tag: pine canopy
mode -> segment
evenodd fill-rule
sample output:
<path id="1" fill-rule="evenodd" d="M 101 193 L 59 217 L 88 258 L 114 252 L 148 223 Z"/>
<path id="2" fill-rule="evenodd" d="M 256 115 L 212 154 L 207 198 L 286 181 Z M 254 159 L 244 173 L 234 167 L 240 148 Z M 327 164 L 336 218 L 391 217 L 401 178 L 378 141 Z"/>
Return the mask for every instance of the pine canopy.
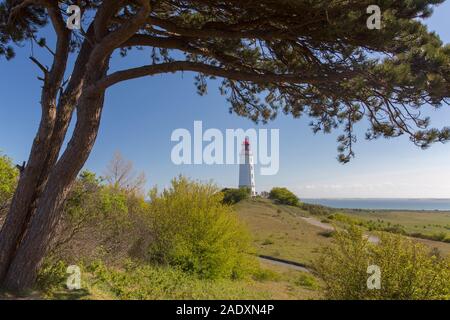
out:
<path id="1" fill-rule="evenodd" d="M 348 162 L 353 155 L 352 145 L 356 140 L 353 124 L 365 118 L 370 124 L 365 138 L 394 137 L 407 134 L 413 142 L 424 149 L 434 142 L 444 142 L 450 139 L 450 128 L 430 128 L 430 119 L 423 115 L 422 108 L 437 108 L 448 105 L 450 93 L 450 45 L 444 45 L 437 34 L 428 31 L 423 22 L 443 0 L 198 0 L 71 1 L 7 0 L 0 3 L 0 54 L 9 59 L 14 56 L 14 46 L 31 40 L 46 48 L 46 39 L 39 38 L 40 30 L 47 24 L 53 24 L 56 38 L 70 36 L 70 53 L 78 56 L 85 46 L 99 47 L 110 55 L 118 50 L 126 60 L 128 51 L 138 48 L 150 51 L 148 65 L 107 74 L 95 84 L 95 88 L 105 89 L 121 81 L 168 72 L 187 71 L 197 72 L 195 84 L 200 95 L 206 93 L 208 79 L 221 79 L 220 90 L 230 103 L 230 111 L 257 121 L 269 121 L 281 112 L 295 117 L 310 116 L 313 132 L 328 132 L 339 127 L 344 131 L 339 138 L 339 161 Z M 65 9 L 72 4 L 80 6 L 83 18 L 81 30 L 70 30 L 61 26 L 68 16 Z M 381 10 L 381 29 L 369 29 L 366 22 L 370 15 L 366 9 L 371 5 L 378 5 Z"/>

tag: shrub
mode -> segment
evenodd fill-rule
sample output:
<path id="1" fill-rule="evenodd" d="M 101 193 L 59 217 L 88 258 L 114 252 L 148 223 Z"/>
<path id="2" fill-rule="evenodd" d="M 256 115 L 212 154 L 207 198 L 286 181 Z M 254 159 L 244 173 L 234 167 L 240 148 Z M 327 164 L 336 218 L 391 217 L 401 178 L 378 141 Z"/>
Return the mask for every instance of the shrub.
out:
<path id="1" fill-rule="evenodd" d="M 440 232 L 438 233 L 433 233 L 431 237 L 433 240 L 438 241 L 444 241 L 446 240 L 447 234 L 444 232 Z"/>
<path id="2" fill-rule="evenodd" d="M 397 234 L 406 235 L 407 233 L 404 228 L 403 226 L 397 224 L 395 225 L 383 228 L 382 227 L 382 231 L 393 233 Z M 374 230 L 376 230 L 375 227 Z"/>
<path id="3" fill-rule="evenodd" d="M 242 187 L 242 188 L 235 189 L 229 188 L 222 189 L 221 191 L 223 195 L 223 203 L 228 204 L 235 204 L 239 202 L 248 198 L 249 198 L 250 194 L 251 193 L 249 188 Z"/>
<path id="4" fill-rule="evenodd" d="M 143 300 L 168 299 L 172 300 L 183 299 L 266 299 L 270 298 L 270 294 L 264 291 L 248 287 L 247 281 L 236 281 L 224 279 L 212 280 L 200 279 L 194 275 L 186 273 L 176 268 L 165 266 L 155 266 L 139 264 L 129 261 L 120 268 L 108 266 L 101 261 L 96 261 L 86 266 L 80 265 L 82 273 L 82 286 L 81 290 L 68 291 L 65 285 L 65 265 L 59 262 L 42 270 L 40 276 L 40 286 L 45 298 L 62 299 L 100 299 Z"/>
<path id="5" fill-rule="evenodd" d="M 299 201 L 298 197 L 286 188 L 274 188 L 270 191 L 269 198 L 280 204 L 295 206 L 299 206 Z"/>
<path id="6" fill-rule="evenodd" d="M 52 262 L 48 260 L 45 260 L 39 271 L 36 284 L 38 288 L 44 292 L 44 293 L 48 293 L 65 288 L 66 281 L 68 276 L 66 272 L 67 268 L 67 265 L 64 261 L 60 260 L 56 262 Z"/>
<path id="7" fill-rule="evenodd" d="M 54 245 L 50 253 L 55 260 L 64 259 L 71 261 L 82 259 L 91 260 L 101 258 L 112 261 L 125 257 L 136 242 L 147 243 L 141 239 L 151 236 L 148 227 L 143 223 L 146 206 L 145 199 L 125 190 L 104 185 L 102 179 L 88 171 L 83 171 L 76 181 L 65 204 L 63 214 L 58 233 L 55 237 Z"/>
<path id="8" fill-rule="evenodd" d="M 321 231 L 318 233 L 321 237 L 322 236 L 326 238 L 330 238 L 334 236 L 335 232 L 334 230 L 323 230 L 325 231 Z"/>
<path id="9" fill-rule="evenodd" d="M 276 272 L 269 269 L 264 269 L 260 268 L 254 272 L 253 277 L 254 280 L 262 282 L 267 281 L 277 281 L 281 279 L 280 274 Z"/>
<path id="10" fill-rule="evenodd" d="M 352 224 L 347 230 L 336 232 L 333 246 L 322 249 L 322 254 L 314 263 L 316 271 L 326 286 L 326 297 L 333 299 L 450 299 L 450 260 L 429 252 L 427 247 L 402 236 L 388 233 L 379 233 L 380 241 L 378 245 L 370 243 L 365 239 L 362 230 Z M 381 273 L 381 290 L 368 290 L 367 285 L 368 275 L 367 270 L 368 265 L 376 265 L 380 267 Z"/>
<path id="11" fill-rule="evenodd" d="M 445 243 L 450 243 L 450 238 L 448 238 L 446 233 L 444 232 L 436 233 L 430 234 L 432 235 L 420 233 L 414 232 L 416 233 L 409 233 L 408 235 L 412 237 L 420 238 L 425 239 L 436 241 L 447 242 Z"/>
<path id="12" fill-rule="evenodd" d="M 320 205 L 304 203 L 301 203 L 300 207 L 304 210 L 309 212 L 312 215 L 325 216 L 329 216 L 330 219 L 333 219 L 333 214 L 334 210 L 330 208 Z"/>
<path id="13" fill-rule="evenodd" d="M 164 190 L 159 196 L 156 189 L 152 191 L 150 208 L 152 217 L 151 222 L 151 229 L 155 239 L 149 249 L 150 258 L 159 262 L 179 266 L 182 270 L 196 274 L 204 278 L 234 278 L 246 275 L 254 262 L 249 255 L 251 249 L 249 233 L 239 222 L 231 207 L 222 203 L 222 195 L 212 184 L 201 184 L 182 177 L 173 180 L 171 188 Z"/>
<path id="14" fill-rule="evenodd" d="M 6 210 L 7 206 L 13 195 L 15 190 L 18 176 L 18 171 L 13 165 L 11 159 L 6 156 L 0 154 L 0 217 L 2 212 Z"/>
<path id="15" fill-rule="evenodd" d="M 312 289 L 316 289 L 320 286 L 317 283 L 316 279 L 311 275 L 306 273 L 301 273 L 294 281 L 295 284 L 299 286 L 306 287 Z"/>

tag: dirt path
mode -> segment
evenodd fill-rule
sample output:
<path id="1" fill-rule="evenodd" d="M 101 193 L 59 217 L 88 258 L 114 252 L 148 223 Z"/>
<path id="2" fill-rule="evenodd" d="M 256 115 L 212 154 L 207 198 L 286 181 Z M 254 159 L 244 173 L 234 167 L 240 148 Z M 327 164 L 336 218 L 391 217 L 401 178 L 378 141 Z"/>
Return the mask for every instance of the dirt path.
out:
<path id="1" fill-rule="evenodd" d="M 300 217 L 301 219 L 310 224 L 325 230 L 328 231 L 333 231 L 335 230 L 333 226 L 327 223 L 322 222 L 312 217 Z M 380 239 L 374 235 L 366 234 L 366 236 L 369 242 L 376 244 L 379 243 Z"/>
<path id="2" fill-rule="evenodd" d="M 301 217 L 303 220 L 310 224 L 328 231 L 334 231 L 334 227 L 332 225 L 325 223 L 324 223 L 312 217 Z"/>
<path id="3" fill-rule="evenodd" d="M 282 259 L 277 258 L 268 256 L 258 256 L 259 260 L 263 262 L 267 262 L 268 263 L 286 267 L 292 269 L 304 272 L 311 273 L 311 270 L 305 266 L 299 263 Z M 313 217 L 299 217 L 303 220 L 309 224 L 317 227 L 327 231 L 334 231 L 335 229 L 331 224 L 325 223 Z M 366 234 L 368 241 L 372 243 L 379 243 L 379 238 L 373 235 Z"/>
<path id="4" fill-rule="evenodd" d="M 304 272 L 311 273 L 311 270 L 310 270 L 304 266 L 298 263 L 281 259 L 276 258 L 267 256 L 258 256 L 259 260 L 263 262 L 267 262 L 268 263 L 286 267 L 292 269 Z"/>

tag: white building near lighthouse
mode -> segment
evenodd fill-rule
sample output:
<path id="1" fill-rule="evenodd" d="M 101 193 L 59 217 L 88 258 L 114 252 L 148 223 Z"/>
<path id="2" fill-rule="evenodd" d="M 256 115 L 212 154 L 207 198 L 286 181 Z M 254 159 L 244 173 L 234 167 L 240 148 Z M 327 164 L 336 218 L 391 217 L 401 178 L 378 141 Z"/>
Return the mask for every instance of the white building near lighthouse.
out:
<path id="1" fill-rule="evenodd" d="M 253 157 L 250 146 L 249 138 L 247 136 L 243 143 L 243 147 L 240 155 L 239 174 L 239 188 L 244 187 L 249 188 L 251 192 L 251 196 L 256 196 L 255 178 L 254 171 L 254 166 Z"/>

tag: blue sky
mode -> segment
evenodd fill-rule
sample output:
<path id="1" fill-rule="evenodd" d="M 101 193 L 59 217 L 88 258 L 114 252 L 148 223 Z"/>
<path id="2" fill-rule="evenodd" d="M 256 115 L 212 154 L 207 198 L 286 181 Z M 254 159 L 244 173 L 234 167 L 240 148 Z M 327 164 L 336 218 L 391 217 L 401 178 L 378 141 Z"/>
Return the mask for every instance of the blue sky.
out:
<path id="1" fill-rule="evenodd" d="M 202 120 L 204 128 L 230 129 L 243 128 L 280 128 L 280 170 L 276 176 L 256 176 L 257 191 L 268 190 L 274 186 L 286 186 L 304 198 L 450 198 L 450 144 L 437 144 L 425 151 L 418 149 L 405 138 L 371 141 L 364 141 L 365 123 L 358 124 L 359 138 L 355 149 L 357 157 L 345 166 L 336 161 L 336 137 L 339 132 L 328 135 L 314 135 L 308 125 L 309 119 L 293 119 L 287 116 L 282 116 L 267 125 L 256 126 L 249 120 L 228 114 L 228 104 L 213 84 L 209 88 L 209 94 L 203 97 L 197 95 L 190 73 L 180 73 L 130 81 L 111 88 L 107 94 L 100 133 L 93 151 L 85 167 L 101 174 L 116 150 L 132 161 L 137 171 L 145 171 L 149 185 L 167 186 L 171 178 L 180 173 L 199 180 L 212 180 L 221 186 L 236 186 L 238 182 L 238 169 L 236 165 L 174 165 L 170 158 L 171 150 L 175 143 L 170 141 L 172 131 L 178 128 L 185 128 L 192 131 L 195 120 Z M 0 149 L 18 163 L 26 161 L 40 116 L 40 84 L 36 78 L 40 73 L 27 58 L 30 54 L 30 45 L 24 45 L 17 53 L 17 57 L 10 62 L 0 61 Z M 430 29 L 436 31 L 446 43 L 450 43 L 450 1 L 435 9 L 434 16 L 426 21 Z M 121 68 L 149 63 L 151 55 L 146 52 L 138 52 L 124 60 L 114 59 L 115 68 Z M 450 124 L 450 108 L 446 107 L 432 113 L 432 125 L 440 127 Z M 45 61 L 47 53 L 35 48 L 35 54 Z"/>

